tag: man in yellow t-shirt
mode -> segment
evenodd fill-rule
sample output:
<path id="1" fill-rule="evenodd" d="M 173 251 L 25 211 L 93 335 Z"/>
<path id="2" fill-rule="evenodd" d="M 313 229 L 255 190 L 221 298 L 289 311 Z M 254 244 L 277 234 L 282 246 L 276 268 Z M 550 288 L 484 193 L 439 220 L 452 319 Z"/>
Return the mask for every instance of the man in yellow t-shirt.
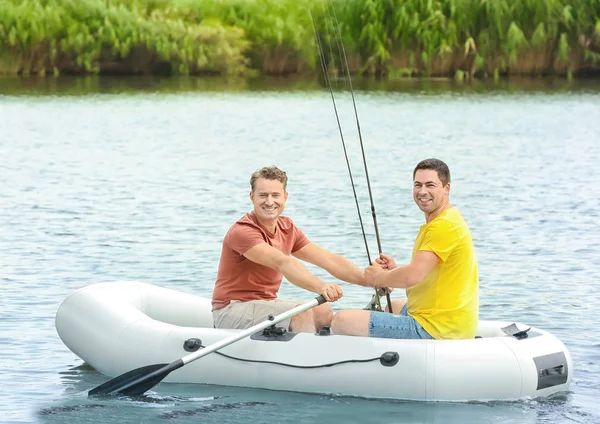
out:
<path id="1" fill-rule="evenodd" d="M 376 288 L 389 287 L 406 289 L 407 299 L 392 302 L 393 312 L 401 311 L 399 315 L 379 311 L 349 310 L 336 313 L 332 322 L 332 330 L 337 334 L 406 339 L 469 339 L 475 336 L 478 324 L 478 269 L 476 256 L 470 232 L 458 209 L 449 203 L 450 181 L 450 172 L 447 165 L 439 159 L 425 159 L 418 164 L 413 173 L 413 198 L 418 207 L 424 212 L 426 223 L 422 225 L 415 241 L 411 263 L 398 267 L 392 258 L 384 254 L 365 270 L 365 277 L 368 285 Z"/>

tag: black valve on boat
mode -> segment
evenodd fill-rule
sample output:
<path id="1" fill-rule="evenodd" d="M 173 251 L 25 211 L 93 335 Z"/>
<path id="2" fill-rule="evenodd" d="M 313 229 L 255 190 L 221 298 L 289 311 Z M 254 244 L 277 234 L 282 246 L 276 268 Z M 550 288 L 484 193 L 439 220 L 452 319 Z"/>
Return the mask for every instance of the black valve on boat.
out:
<path id="1" fill-rule="evenodd" d="M 398 363 L 399 359 L 399 354 L 396 352 L 386 352 L 380 356 L 380 363 L 384 366 L 390 367 L 395 365 Z"/>
<path id="2" fill-rule="evenodd" d="M 197 351 L 200 347 L 203 347 L 202 344 L 201 340 L 197 338 L 191 338 L 187 340 L 186 340 L 183 345 L 184 350 L 188 352 L 193 352 Z"/>

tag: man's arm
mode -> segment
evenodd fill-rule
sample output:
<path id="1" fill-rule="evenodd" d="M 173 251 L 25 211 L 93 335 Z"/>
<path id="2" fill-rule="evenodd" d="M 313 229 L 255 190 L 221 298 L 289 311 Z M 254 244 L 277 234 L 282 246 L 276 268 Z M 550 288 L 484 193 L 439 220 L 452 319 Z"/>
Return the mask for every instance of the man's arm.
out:
<path id="1" fill-rule="evenodd" d="M 311 242 L 292 254 L 299 259 L 310 263 L 324 269 L 337 279 L 363 286 L 367 286 L 363 271 L 356 267 L 352 262 L 341 256 L 328 251 L 319 247 Z"/>
<path id="2" fill-rule="evenodd" d="M 368 284 L 378 288 L 384 287 L 405 288 L 409 288 L 414 286 L 423 280 L 426 275 L 440 262 L 440 258 L 435 253 L 428 251 L 418 251 L 413 260 L 409 264 L 395 268 L 389 271 L 383 270 L 379 264 L 370 265 L 365 271 Z"/>
<path id="3" fill-rule="evenodd" d="M 333 302 L 341 298 L 343 294 L 341 288 L 336 284 L 327 284 L 312 274 L 297 260 L 285 254 L 266 243 L 260 243 L 247 250 L 243 255 L 251 261 L 273 269 L 281 273 L 289 281 L 293 284 L 299 287 L 317 294 L 323 295 L 327 301 Z"/>

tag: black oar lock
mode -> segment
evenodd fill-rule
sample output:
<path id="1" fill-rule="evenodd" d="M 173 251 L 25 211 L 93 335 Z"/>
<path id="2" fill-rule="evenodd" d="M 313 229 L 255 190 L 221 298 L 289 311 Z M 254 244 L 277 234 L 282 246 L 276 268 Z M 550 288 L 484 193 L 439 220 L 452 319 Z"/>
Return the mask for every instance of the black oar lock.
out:
<path id="1" fill-rule="evenodd" d="M 266 337 L 277 336 L 283 336 L 287 331 L 285 328 L 281 327 L 276 327 L 274 323 L 272 326 L 266 328 L 262 330 L 262 335 Z M 275 317 L 271 314 L 268 315 L 268 320 L 273 321 Z"/>

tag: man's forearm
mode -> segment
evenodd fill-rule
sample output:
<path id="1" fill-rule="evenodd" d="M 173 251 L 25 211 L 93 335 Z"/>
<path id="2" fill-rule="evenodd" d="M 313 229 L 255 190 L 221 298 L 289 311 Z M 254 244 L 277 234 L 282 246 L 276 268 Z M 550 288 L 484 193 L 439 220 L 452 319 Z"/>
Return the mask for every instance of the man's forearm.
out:
<path id="1" fill-rule="evenodd" d="M 381 271 L 377 276 L 375 280 L 375 286 L 378 288 L 382 287 L 403 288 L 405 289 L 413 286 L 416 284 L 411 277 L 411 270 L 408 264 L 404 266 L 397 267 L 390 271 Z"/>
<path id="2" fill-rule="evenodd" d="M 290 260 L 283 264 L 279 270 L 288 281 L 299 287 L 314 293 L 320 294 L 326 285 L 324 282 L 314 275 L 309 272 L 307 268 L 303 266 L 300 262 L 290 257 Z"/>
<path id="3" fill-rule="evenodd" d="M 325 268 L 331 275 L 340 280 L 363 286 L 367 286 L 363 271 L 359 270 L 352 262 L 341 256 L 333 254 L 331 259 Z"/>

